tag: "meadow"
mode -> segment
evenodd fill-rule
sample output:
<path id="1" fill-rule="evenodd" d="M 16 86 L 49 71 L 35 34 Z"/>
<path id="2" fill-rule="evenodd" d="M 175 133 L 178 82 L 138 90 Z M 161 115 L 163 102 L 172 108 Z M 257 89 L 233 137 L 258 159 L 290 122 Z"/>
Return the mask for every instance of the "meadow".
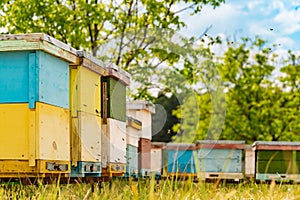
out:
<path id="1" fill-rule="evenodd" d="M 183 200 L 191 199 L 200 200 L 217 199 L 233 199 L 254 200 L 258 199 L 263 200 L 292 200 L 300 199 L 300 184 L 294 184 L 278 183 L 272 182 L 267 184 L 263 183 L 248 182 L 242 183 L 210 182 L 212 183 L 200 182 L 194 182 L 190 180 L 184 181 L 164 180 L 158 182 L 154 180 L 142 180 L 138 181 L 124 180 L 114 180 L 110 183 L 102 183 L 102 187 L 95 187 L 93 192 L 90 184 L 77 183 L 73 184 L 67 184 L 31 185 L 26 186 L 18 183 L 2 183 L 0 189 L 0 199 L 46 199 L 68 199 L 72 200 L 91 199 L 106 199 L 110 200 L 114 199 L 119 200 L 123 199 L 144 200 L 154 200 L 158 199 L 167 200 L 173 199 L 178 200 L 185 199 Z"/>

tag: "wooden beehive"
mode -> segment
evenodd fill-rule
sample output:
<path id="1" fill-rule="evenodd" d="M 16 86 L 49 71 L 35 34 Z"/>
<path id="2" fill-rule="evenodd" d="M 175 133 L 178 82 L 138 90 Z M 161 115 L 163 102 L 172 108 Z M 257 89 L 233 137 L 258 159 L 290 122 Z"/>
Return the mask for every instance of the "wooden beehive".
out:
<path id="1" fill-rule="evenodd" d="M 144 138 L 140 138 L 139 142 L 138 153 L 138 162 L 139 175 L 142 177 L 146 177 L 150 176 L 151 172 L 151 140 Z"/>
<path id="2" fill-rule="evenodd" d="M 85 52 L 78 51 L 79 63 L 71 66 L 70 92 L 71 116 L 71 144 L 72 172 L 70 176 L 100 176 L 101 170 L 101 129 L 102 125 L 101 112 L 101 77 L 105 75 L 105 65 L 100 61 Z"/>
<path id="3" fill-rule="evenodd" d="M 133 146 L 138 147 L 139 138 L 139 134 L 142 128 L 142 122 L 138 120 L 131 117 L 127 117 L 126 130 L 126 140 L 127 144 L 129 144 Z"/>
<path id="4" fill-rule="evenodd" d="M 142 129 L 139 136 L 141 138 L 152 139 L 152 117 L 151 117 L 155 112 L 155 106 L 152 104 L 146 101 L 138 100 L 134 100 L 136 101 L 131 101 L 127 102 L 127 115 L 136 119 L 137 119 L 142 122 Z"/>
<path id="5" fill-rule="evenodd" d="M 132 177 L 137 178 L 138 174 L 138 147 L 128 144 L 127 143 L 126 154 L 126 177 Z"/>
<path id="6" fill-rule="evenodd" d="M 256 162 L 255 168 L 256 172 L 256 179 L 264 181 L 267 180 L 275 180 L 286 181 L 284 180 L 300 181 L 300 142 L 264 142 L 258 141 L 253 144 L 253 149 L 255 150 Z"/>
<path id="7" fill-rule="evenodd" d="M 198 178 L 203 179 L 230 179 L 238 181 L 238 180 L 243 178 L 242 163 L 243 151 L 245 147 L 244 141 L 215 140 L 200 140 L 196 142 L 197 150 L 197 170 Z"/>
<path id="8" fill-rule="evenodd" d="M 164 169 L 163 162 L 163 150 L 166 144 L 161 142 L 151 142 L 151 173 L 155 173 L 156 177 L 159 178 L 162 176 L 163 172 L 163 167 Z"/>
<path id="9" fill-rule="evenodd" d="M 189 176 L 196 177 L 197 175 L 196 170 L 195 155 L 195 151 L 196 147 L 195 144 L 177 143 L 179 144 L 173 143 L 168 143 L 165 148 L 166 148 L 167 152 L 167 172 L 168 176 L 174 176 L 185 177 Z"/>
<path id="10" fill-rule="evenodd" d="M 1 144 L 0 154 L 1 176 L 18 177 L 27 177 L 39 175 L 40 177 L 63 173 L 66 174 L 70 172 L 70 159 L 69 92 L 69 64 L 77 64 L 78 60 L 76 50 L 61 42 L 51 37 L 44 34 L 21 34 L 17 35 L 0 35 L 0 98 L 1 120 L 0 124 Z"/>
<path id="11" fill-rule="evenodd" d="M 30 109 L 35 109 L 35 102 L 42 102 L 64 108 L 69 108 L 69 63 L 74 64 L 78 62 L 76 54 L 76 50 L 66 45 L 55 39 L 43 34 L 25 34 L 21 35 L 1 35 L 0 38 L 0 93 L 0 103 L 28 103 Z"/>
<path id="12" fill-rule="evenodd" d="M 123 176 L 126 170 L 126 88 L 130 81 L 130 75 L 126 72 L 118 68 L 117 66 L 111 64 L 107 65 L 106 72 L 106 76 L 101 78 L 101 90 L 102 94 L 101 103 L 102 108 L 101 111 L 102 121 L 103 119 L 102 128 L 102 147 L 101 145 L 102 158 L 103 176 Z"/>
<path id="13" fill-rule="evenodd" d="M 3 177 L 10 176 L 8 177 L 33 176 L 38 174 L 57 173 L 68 173 L 70 170 L 70 155 L 69 132 L 69 110 L 62 108 L 38 102 L 36 104 L 36 109 L 28 109 L 28 103 L 4 104 L 0 104 L 0 129 L 1 127 L 0 136 L 1 137 L 0 144 L 0 176 Z"/>

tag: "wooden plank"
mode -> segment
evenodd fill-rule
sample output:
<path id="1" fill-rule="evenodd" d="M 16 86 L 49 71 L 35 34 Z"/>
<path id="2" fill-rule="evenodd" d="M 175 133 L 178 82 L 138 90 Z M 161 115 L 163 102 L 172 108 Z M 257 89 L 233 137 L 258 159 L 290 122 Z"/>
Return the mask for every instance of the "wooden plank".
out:
<path id="1" fill-rule="evenodd" d="M 125 85 L 126 85 L 126 86 L 130 84 L 130 78 L 131 78 L 130 74 L 125 71 L 121 69 L 115 65 L 111 63 L 107 65 L 106 72 L 107 76 L 113 77 L 114 78 L 121 82 Z"/>
<path id="2" fill-rule="evenodd" d="M 28 102 L 28 98 L 29 90 L 28 92 L 29 77 L 28 72 L 29 68 L 29 57 L 30 51 L 26 51 L 22 52 L 0 52 L 0 86 L 1 84 L 0 91 L 0 103 L 23 103 Z M 35 67 L 33 62 L 30 67 Z M 32 74 L 32 78 L 34 78 L 36 74 Z"/>
<path id="3" fill-rule="evenodd" d="M 255 149 L 253 150 L 300 150 L 300 144 L 299 146 L 291 145 L 260 145 L 252 147 Z"/>
<path id="4" fill-rule="evenodd" d="M 10 104 L 5 104 L 1 103 L 0 106 L 0 139 L 1 137 L 0 144 L 0 154 L 1 160 L 27 160 L 28 163 L 30 150 L 29 149 L 30 145 L 29 144 L 29 114 L 28 103 Z M 32 121 L 33 125 L 33 131 L 34 129 L 34 121 Z"/>
<path id="5" fill-rule="evenodd" d="M 79 62 L 76 49 L 75 49 L 64 43 L 56 39 L 44 34 L 38 33 L 34 34 L 16 34 L 0 35 L 0 51 L 9 51 L 32 50 L 42 50 L 56 56 L 61 58 L 71 63 L 75 64 Z"/>
<path id="6" fill-rule="evenodd" d="M 43 103 L 37 102 L 36 109 L 37 113 L 36 114 L 36 122 L 37 130 L 36 139 L 38 143 L 37 148 L 36 159 L 57 161 L 59 160 L 63 161 L 70 160 L 70 128 L 69 121 L 70 123 L 69 114 L 69 110 L 51 105 Z"/>
<path id="7" fill-rule="evenodd" d="M 29 56 L 29 71 L 28 69 L 29 77 L 28 90 L 28 94 L 29 108 L 34 110 L 35 106 L 36 99 L 38 99 L 37 94 L 36 96 L 37 92 L 38 70 L 38 66 L 36 62 L 36 53 L 30 53 Z"/>
<path id="8" fill-rule="evenodd" d="M 102 76 L 105 76 L 106 74 L 106 66 L 103 62 L 91 55 L 83 51 L 77 51 L 77 55 L 78 55 L 80 59 L 80 63 L 79 65 L 83 66 L 98 74 Z"/>
<path id="9" fill-rule="evenodd" d="M 245 143 L 244 141 L 240 141 L 224 140 L 199 140 L 195 142 L 197 143 L 196 144 L 197 148 L 206 148 L 223 149 L 244 149 L 245 147 Z"/>
<path id="10" fill-rule="evenodd" d="M 130 110 L 145 110 L 151 113 L 152 114 L 156 113 L 155 112 L 155 105 L 150 102 L 149 102 L 142 100 L 136 100 L 132 101 L 128 101 L 127 104 L 127 109 Z"/>
<path id="11" fill-rule="evenodd" d="M 111 77 L 108 77 L 107 80 L 107 97 L 108 101 L 107 106 L 108 110 L 107 117 L 122 121 L 122 122 L 126 122 L 126 86 L 117 80 Z"/>
<path id="12" fill-rule="evenodd" d="M 197 149 L 195 145 L 193 144 L 177 143 L 167 143 L 165 147 L 166 149 L 171 150 L 195 150 Z"/>
<path id="13" fill-rule="evenodd" d="M 31 167 L 36 165 L 36 131 L 36 110 L 34 109 L 30 109 L 29 112 L 29 166 Z"/>
<path id="14" fill-rule="evenodd" d="M 29 42 L 25 40 L 12 40 L 4 41 L 6 40 L 1 40 L 1 37 L 0 40 L 0 51 L 4 52 L 13 51 L 21 51 L 32 50 L 36 50 L 40 49 L 40 41 L 34 42 Z"/>
<path id="15" fill-rule="evenodd" d="M 245 175 L 248 177 L 254 177 L 255 173 L 255 151 L 253 151 L 251 147 L 250 148 L 246 148 L 245 153 Z"/>
<path id="16" fill-rule="evenodd" d="M 204 172 L 200 172 L 198 176 L 196 177 L 201 180 L 214 179 L 226 179 L 238 181 L 242 179 L 243 179 L 243 174 L 241 173 L 214 173 Z"/>

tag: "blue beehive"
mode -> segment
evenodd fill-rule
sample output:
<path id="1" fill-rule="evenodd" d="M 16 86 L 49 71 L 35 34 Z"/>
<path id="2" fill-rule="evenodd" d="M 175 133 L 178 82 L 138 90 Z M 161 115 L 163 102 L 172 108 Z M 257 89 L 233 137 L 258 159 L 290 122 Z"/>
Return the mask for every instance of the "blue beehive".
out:
<path id="1" fill-rule="evenodd" d="M 7 35 L 1 36 L 0 40 L 3 40 L 0 45 L 0 94 L 1 92 L 0 103 L 29 103 L 29 108 L 35 108 L 35 102 L 41 102 L 64 108 L 69 108 L 69 63 L 73 63 L 77 62 L 76 54 L 76 50 L 71 48 L 64 44 L 44 34 L 31 34 L 29 35 Z"/>
<path id="2" fill-rule="evenodd" d="M 196 176 L 196 168 L 194 156 L 195 148 L 195 144 L 167 144 L 166 147 L 167 152 L 168 156 L 168 163 L 167 172 L 169 176 L 187 176 L 191 175 L 192 176 Z"/>
<path id="3" fill-rule="evenodd" d="M 238 180 L 243 177 L 242 170 L 242 160 L 243 150 L 245 147 L 244 141 L 237 141 L 215 140 L 204 140 L 196 142 L 197 150 L 197 162 L 196 160 L 198 178 L 203 179 L 217 178 L 222 179 L 231 179 Z"/>

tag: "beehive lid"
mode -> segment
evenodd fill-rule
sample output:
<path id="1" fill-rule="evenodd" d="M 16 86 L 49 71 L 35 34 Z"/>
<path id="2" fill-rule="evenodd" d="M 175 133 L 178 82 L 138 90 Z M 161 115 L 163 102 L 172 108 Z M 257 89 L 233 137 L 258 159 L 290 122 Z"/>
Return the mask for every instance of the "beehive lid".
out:
<path id="1" fill-rule="evenodd" d="M 155 112 L 155 105 L 147 101 L 141 100 L 136 100 L 134 101 L 128 101 L 126 105 L 127 105 L 127 110 L 146 110 L 150 112 L 152 114 L 156 113 Z"/>
<path id="2" fill-rule="evenodd" d="M 172 150 L 194 150 L 196 149 L 196 145 L 192 143 L 167 143 L 166 146 L 167 149 Z"/>
<path id="3" fill-rule="evenodd" d="M 67 61 L 68 62 L 74 64 L 78 63 L 78 59 L 76 49 L 75 49 L 64 43 L 48 35 L 41 33 L 34 33 L 32 34 L 6 34 L 0 35 L 0 51 L 14 51 L 37 50 L 41 50 Z"/>
<path id="4" fill-rule="evenodd" d="M 300 142 L 295 142 L 277 141 L 267 141 L 269 142 L 263 141 L 257 141 L 253 143 L 252 147 L 256 150 L 300 150 Z"/>
<path id="5" fill-rule="evenodd" d="M 124 70 L 123 70 L 114 64 L 112 63 L 108 63 L 110 64 L 106 64 L 106 75 L 110 77 L 112 77 L 120 81 L 126 85 L 129 85 L 130 83 L 130 79 L 131 77 L 129 73 Z"/>
<path id="6" fill-rule="evenodd" d="M 158 148 L 156 149 L 160 149 L 165 148 L 163 147 L 167 144 L 163 142 L 151 142 L 151 148 L 153 149 Z"/>
<path id="7" fill-rule="evenodd" d="M 224 149 L 244 149 L 245 147 L 245 141 L 241 141 L 225 140 L 197 140 L 196 143 L 197 148 L 207 148 Z"/>
<path id="8" fill-rule="evenodd" d="M 106 75 L 106 67 L 104 63 L 95 57 L 90 54 L 86 53 L 88 52 L 83 51 L 79 50 L 81 51 L 77 51 L 77 55 L 78 55 L 80 61 L 79 65 L 83 65 L 82 66 L 87 68 L 97 73 L 98 74 L 102 75 Z"/>

